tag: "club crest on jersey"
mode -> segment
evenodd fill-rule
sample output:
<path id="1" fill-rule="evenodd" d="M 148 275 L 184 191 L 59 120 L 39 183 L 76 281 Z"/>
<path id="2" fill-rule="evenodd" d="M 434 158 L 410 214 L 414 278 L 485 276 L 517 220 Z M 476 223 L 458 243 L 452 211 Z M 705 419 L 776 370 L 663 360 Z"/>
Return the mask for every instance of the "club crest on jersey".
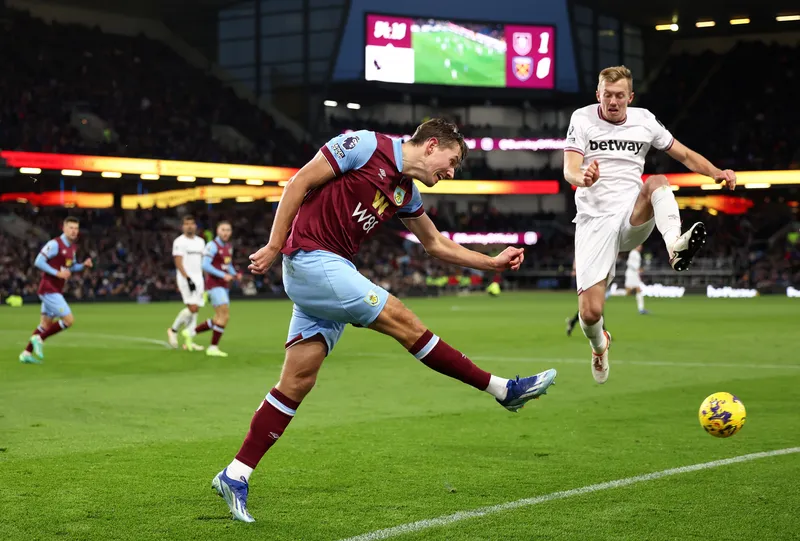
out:
<path id="1" fill-rule="evenodd" d="M 519 81 L 526 81 L 532 76 L 532 66 L 533 62 L 531 57 L 514 57 L 512 63 L 514 75 Z"/>
<path id="2" fill-rule="evenodd" d="M 359 141 L 361 139 L 357 136 L 349 136 L 344 140 L 342 145 L 345 150 L 352 150 L 356 145 Z"/>
<path id="3" fill-rule="evenodd" d="M 66 267 L 68 268 L 72 266 L 73 262 L 74 261 L 70 259 L 66 259 L 65 264 Z"/>
<path id="4" fill-rule="evenodd" d="M 532 34 L 528 32 L 514 32 L 512 38 L 513 47 L 516 54 L 522 56 L 528 55 L 532 48 Z"/>
<path id="5" fill-rule="evenodd" d="M 231 261 L 231 257 L 227 256 L 225 257 L 224 258 L 224 262 L 225 264 L 229 264 Z"/>
<path id="6" fill-rule="evenodd" d="M 396 205 L 398 206 L 402 205 L 406 195 L 406 191 L 402 188 L 401 187 L 397 187 L 394 192 L 394 200 Z"/>
<path id="7" fill-rule="evenodd" d="M 646 144 L 632 141 L 620 141 L 616 140 L 594 141 L 592 139 L 589 143 L 589 149 L 592 151 L 626 151 L 638 154 Z"/>
<path id="8" fill-rule="evenodd" d="M 363 300 L 369 305 L 373 307 L 377 306 L 380 303 L 379 298 L 377 294 L 372 290 L 370 290 Z"/>

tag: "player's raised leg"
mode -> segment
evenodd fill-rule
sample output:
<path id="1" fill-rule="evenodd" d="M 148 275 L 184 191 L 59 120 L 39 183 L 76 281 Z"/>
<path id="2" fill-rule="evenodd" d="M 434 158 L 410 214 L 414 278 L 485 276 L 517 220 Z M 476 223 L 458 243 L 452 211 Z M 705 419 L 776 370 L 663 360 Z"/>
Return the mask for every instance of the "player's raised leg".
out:
<path id="1" fill-rule="evenodd" d="M 194 335 L 209 331 L 213 331 L 211 345 L 205 350 L 208 356 L 226 357 L 229 355 L 219 349 L 219 344 L 229 320 L 229 303 L 230 305 L 228 290 L 222 287 L 215 287 L 208 291 L 211 302 L 214 309 L 214 316 L 197 326 L 194 330 Z"/>
<path id="2" fill-rule="evenodd" d="M 518 411 L 530 400 L 538 398 L 545 393 L 557 375 L 556 370 L 550 369 L 529 377 L 510 380 L 493 375 L 483 370 L 476 365 L 465 355 L 452 347 L 431 331 L 406 307 L 395 296 L 389 295 L 385 305 L 378 316 L 369 327 L 394 338 L 422 363 L 434 370 L 494 396 L 498 403 L 510 411 Z"/>
<path id="3" fill-rule="evenodd" d="M 192 313 L 188 307 L 185 307 L 179 311 L 171 327 L 167 331 L 169 345 L 173 348 L 177 349 L 179 345 L 178 342 L 178 335 L 184 328 L 188 326 L 191 320 Z"/>
<path id="4" fill-rule="evenodd" d="M 608 354 L 611 342 L 611 337 L 604 327 L 603 315 L 606 287 L 606 281 L 604 280 L 582 291 L 579 296 L 579 318 L 581 327 L 592 348 L 592 373 L 595 380 L 599 383 L 606 383 L 609 373 L 609 363 Z"/>
<path id="5" fill-rule="evenodd" d="M 26 347 L 19 355 L 19 361 L 28 364 L 40 364 L 44 356 L 43 347 L 43 343 L 38 338 L 52 324 L 52 319 L 46 314 L 42 312 L 39 324 L 32 334 Z"/>
<path id="6" fill-rule="evenodd" d="M 695 223 L 685 232 L 681 235 L 681 226 L 680 211 L 667 177 L 663 175 L 654 175 L 649 177 L 642 188 L 630 218 L 630 225 L 635 227 L 643 224 L 655 217 L 656 226 L 661 234 L 668 252 L 671 266 L 677 271 L 684 271 L 688 269 L 695 254 L 706 242 L 706 228 L 702 222 Z"/>

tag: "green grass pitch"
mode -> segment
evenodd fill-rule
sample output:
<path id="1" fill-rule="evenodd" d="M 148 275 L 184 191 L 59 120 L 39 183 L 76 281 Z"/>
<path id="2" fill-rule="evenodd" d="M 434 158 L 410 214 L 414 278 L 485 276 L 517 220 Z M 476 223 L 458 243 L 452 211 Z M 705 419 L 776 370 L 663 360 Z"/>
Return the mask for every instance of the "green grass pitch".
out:
<path id="1" fill-rule="evenodd" d="M 412 37 L 412 45 L 415 57 L 415 82 L 428 84 L 500 87 L 505 86 L 505 55 L 497 52 L 490 53 L 488 49 L 470 40 L 449 32 L 415 32 Z"/>
<path id="2" fill-rule="evenodd" d="M 279 375 L 290 308 L 289 302 L 234 302 L 222 347 L 231 354 L 226 360 L 164 349 L 165 330 L 180 307 L 176 304 L 75 304 L 76 327 L 47 341 L 45 365 L 21 365 L 16 358 L 38 317 L 36 307 L 0 308 L 0 539 L 197 540 L 338 540 L 412 522 L 677 467 L 800 445 L 800 359 L 797 354 L 797 300 L 775 297 L 727 300 L 699 298 L 648 300 L 649 316 L 638 316 L 633 298 L 611 298 L 605 316 L 614 338 L 609 382 L 601 387 L 591 379 L 588 346 L 582 336 L 565 337 L 562 320 L 576 310 L 575 294 L 522 293 L 490 298 L 483 296 L 407 300 L 407 304 L 439 335 L 487 369 L 502 376 L 529 375 L 552 366 L 560 371 L 555 388 L 514 415 L 500 408 L 491 397 L 428 370 L 387 337 L 352 327 L 322 369 L 317 385 L 286 432 L 251 478 L 250 509 L 258 523 L 235 523 L 209 485 L 212 478 L 235 455 L 248 427 L 251 415 Z M 403 540 L 770 540 L 799 538 L 800 454 L 790 454 L 687 473 L 482 516 L 397 537 Z M 703 398 L 715 391 L 735 392 L 748 408 L 747 425 L 731 439 L 713 439 L 700 428 L 696 413 Z"/>

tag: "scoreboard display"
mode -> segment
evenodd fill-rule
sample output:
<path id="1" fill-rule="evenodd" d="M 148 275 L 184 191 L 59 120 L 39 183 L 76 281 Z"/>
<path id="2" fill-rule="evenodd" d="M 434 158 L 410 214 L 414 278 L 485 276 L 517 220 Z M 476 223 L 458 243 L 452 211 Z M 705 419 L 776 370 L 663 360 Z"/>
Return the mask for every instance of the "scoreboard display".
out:
<path id="1" fill-rule="evenodd" d="M 366 14 L 365 80 L 393 83 L 544 89 L 553 89 L 555 85 L 555 26 L 465 22 L 461 21 Z"/>

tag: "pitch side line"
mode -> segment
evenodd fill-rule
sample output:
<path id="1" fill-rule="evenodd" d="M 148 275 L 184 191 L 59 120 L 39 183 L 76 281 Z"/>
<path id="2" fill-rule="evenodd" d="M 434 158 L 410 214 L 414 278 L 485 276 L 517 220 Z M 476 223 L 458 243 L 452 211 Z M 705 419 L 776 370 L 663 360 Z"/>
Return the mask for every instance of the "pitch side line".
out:
<path id="1" fill-rule="evenodd" d="M 708 469 L 775 456 L 792 454 L 800 452 L 800 447 L 794 447 L 770 451 L 755 453 L 703 463 L 669 469 L 647 474 L 600 483 L 574 489 L 556 492 L 544 495 L 476 509 L 471 511 L 464 511 L 375 531 L 341 540 L 342 541 L 373 541 L 391 538 L 436 527 L 445 526 L 468 519 L 481 517 L 519 508 L 532 506 L 551 501 L 573 497 L 609 489 L 618 488 L 680 474 Z"/>

